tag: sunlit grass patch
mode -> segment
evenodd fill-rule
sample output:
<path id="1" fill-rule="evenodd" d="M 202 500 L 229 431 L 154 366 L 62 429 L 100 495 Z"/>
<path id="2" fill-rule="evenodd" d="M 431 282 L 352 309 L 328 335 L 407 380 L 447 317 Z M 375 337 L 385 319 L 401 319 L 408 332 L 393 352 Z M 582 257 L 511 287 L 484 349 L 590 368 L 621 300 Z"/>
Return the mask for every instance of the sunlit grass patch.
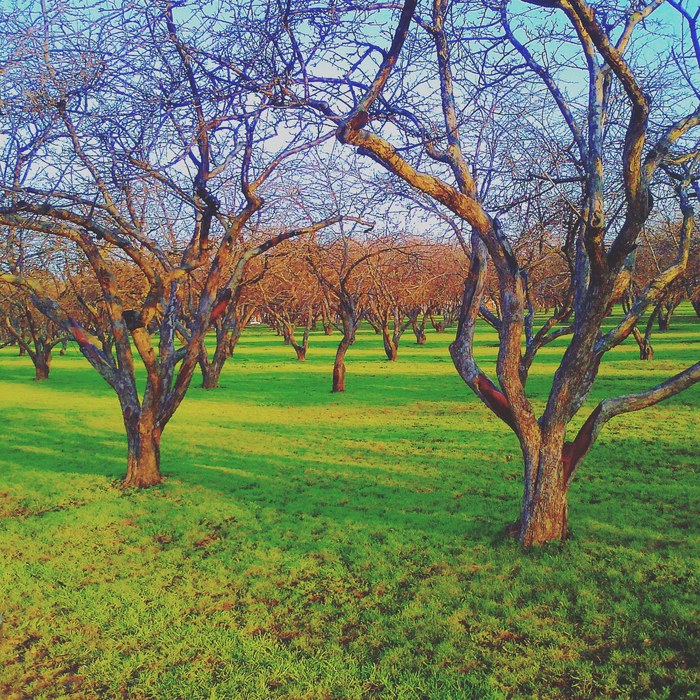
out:
<path id="1" fill-rule="evenodd" d="M 3 448 L 0 454 L 0 615 L 0 693 L 1 697 L 256 698 L 657 698 L 698 697 L 698 468 L 700 455 L 697 387 L 651 410 L 618 418 L 607 427 L 572 484 L 570 513 L 573 536 L 568 542 L 525 555 L 502 531 L 518 513 L 522 472 L 517 441 L 469 392 L 454 372 L 447 350 L 451 334 L 431 334 L 425 347 L 405 336 L 396 365 L 385 361 L 379 337 L 364 329 L 348 355 L 348 390 L 343 396 L 329 393 L 335 337 L 313 334 L 307 363 L 297 363 L 292 350 L 264 328 L 248 329 L 222 377 L 223 389 L 207 391 L 194 386 L 162 438 L 164 485 L 142 492 L 120 490 L 126 452 L 117 399 L 74 349 L 56 359 L 49 382 L 33 383 L 30 363 L 7 348 L 0 352 L 0 414 Z M 633 342 L 615 351 L 602 366 L 600 382 L 586 405 L 613 393 L 644 388 L 697 359 L 699 321 L 680 312 L 670 333 L 655 335 L 656 360 L 640 363 Z M 543 403 L 563 342 L 543 352 L 527 387 L 537 403 Z M 495 335 L 484 327 L 476 345 L 483 368 L 493 368 Z"/>

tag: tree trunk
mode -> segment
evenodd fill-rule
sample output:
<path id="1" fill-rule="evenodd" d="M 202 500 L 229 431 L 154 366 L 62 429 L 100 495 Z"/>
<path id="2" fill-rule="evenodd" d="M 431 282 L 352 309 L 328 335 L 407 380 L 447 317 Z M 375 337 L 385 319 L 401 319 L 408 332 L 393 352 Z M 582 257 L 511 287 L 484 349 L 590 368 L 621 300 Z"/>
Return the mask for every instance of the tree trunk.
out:
<path id="1" fill-rule="evenodd" d="M 206 350 L 203 346 L 198 360 L 202 376 L 202 387 L 206 389 L 211 389 L 218 388 L 221 373 L 226 359 L 226 355 L 218 342 L 213 358 L 210 362 Z"/>
<path id="2" fill-rule="evenodd" d="M 203 379 L 202 387 L 206 389 L 212 389 L 219 388 L 220 377 L 226 362 L 233 353 L 242 331 L 241 327 L 237 326 L 229 331 L 217 331 L 217 341 L 213 357 L 210 361 L 207 353 L 206 348 L 203 346 L 198 359 Z"/>
<path id="3" fill-rule="evenodd" d="M 326 323 L 325 321 L 323 324 L 324 335 L 329 336 L 333 333 L 333 326 L 331 322 Z"/>
<path id="4" fill-rule="evenodd" d="M 632 333 L 639 347 L 640 357 L 641 360 L 653 360 L 654 355 L 654 351 L 649 338 L 648 333 L 651 329 L 651 324 L 647 325 L 647 334 L 643 335 L 636 326 L 633 328 Z"/>
<path id="5" fill-rule="evenodd" d="M 223 363 L 218 365 L 213 362 L 205 367 L 201 364 L 202 376 L 203 380 L 202 387 L 206 389 L 212 389 L 219 388 L 220 375 L 223 368 Z"/>
<path id="6" fill-rule="evenodd" d="M 35 369 L 35 377 L 36 381 L 40 381 L 47 380 L 49 376 L 50 368 L 50 358 L 48 359 L 40 355 L 38 355 L 33 358 Z"/>
<path id="7" fill-rule="evenodd" d="M 297 360 L 301 362 L 301 361 L 305 361 L 306 357 L 306 347 L 295 342 L 293 345 L 297 356 Z"/>
<path id="8" fill-rule="evenodd" d="M 640 350 L 640 360 L 653 360 L 654 356 L 654 351 L 652 346 L 648 339 L 644 338 L 639 348 Z"/>
<path id="9" fill-rule="evenodd" d="M 665 332 L 669 330 L 670 326 L 670 322 L 676 307 L 672 302 L 659 304 L 658 307 L 658 318 L 657 318 L 659 330 Z"/>
<path id="10" fill-rule="evenodd" d="M 422 345 L 426 344 L 425 324 L 426 322 L 426 314 L 423 315 L 423 320 L 421 324 L 418 323 L 418 316 L 421 314 L 412 312 L 409 316 L 413 332 L 416 338 L 416 342 L 418 345 Z"/>
<path id="11" fill-rule="evenodd" d="M 391 337 L 390 333 L 388 329 L 383 329 L 383 343 L 386 356 L 389 361 L 397 361 L 397 346 Z"/>
<path id="12" fill-rule="evenodd" d="M 350 343 L 348 339 L 344 336 L 338 347 L 335 359 L 333 371 L 333 383 L 332 392 L 337 393 L 345 391 L 345 380 L 346 368 L 344 362 L 344 358 Z"/>
<path id="13" fill-rule="evenodd" d="M 125 488 L 132 487 L 143 488 L 159 484 L 162 480 L 160 472 L 160 451 L 161 429 L 153 425 L 153 421 L 143 416 L 137 421 L 127 425 L 128 458 L 127 467 L 127 473 L 122 483 Z"/>
<path id="14" fill-rule="evenodd" d="M 527 547 L 565 539 L 568 535 L 568 488 L 565 475 L 561 449 L 548 449 L 543 445 L 539 457 L 537 477 L 530 486 L 526 480 L 519 525 L 519 538 L 521 543 Z M 527 469 L 526 473 L 534 473 L 534 469 Z"/>
<path id="15" fill-rule="evenodd" d="M 437 333 L 441 333 L 445 332 L 446 328 L 446 323 L 443 319 L 437 320 L 431 314 L 430 321 L 431 319 L 431 324 Z"/>
<path id="16" fill-rule="evenodd" d="M 230 357 L 229 350 L 226 346 L 225 341 L 217 345 L 214 355 L 211 361 L 204 362 L 200 362 L 203 380 L 202 388 L 209 389 L 219 388 L 219 383 L 221 374 L 227 359 Z"/>
<path id="17" fill-rule="evenodd" d="M 700 318 L 700 299 L 696 299 L 698 300 L 691 300 L 691 304 L 697 316 Z"/>

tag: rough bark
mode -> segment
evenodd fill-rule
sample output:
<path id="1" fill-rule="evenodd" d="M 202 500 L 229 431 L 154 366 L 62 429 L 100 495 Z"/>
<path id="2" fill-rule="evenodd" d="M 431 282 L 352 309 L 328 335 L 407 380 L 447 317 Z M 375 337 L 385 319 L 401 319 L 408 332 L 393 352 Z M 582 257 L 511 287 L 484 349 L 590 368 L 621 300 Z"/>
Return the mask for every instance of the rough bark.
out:
<path id="1" fill-rule="evenodd" d="M 51 354 L 50 351 L 47 356 L 37 354 L 32 358 L 35 368 L 35 377 L 37 381 L 42 381 L 49 378 Z"/>
<path id="2" fill-rule="evenodd" d="M 382 334 L 383 344 L 385 353 L 388 360 L 394 362 L 397 360 L 398 349 L 391 332 L 388 328 L 382 328 Z"/>
<path id="3" fill-rule="evenodd" d="M 220 377 L 227 357 L 224 353 L 216 353 L 210 362 L 204 351 L 200 356 L 200 368 L 202 375 L 202 387 L 206 389 L 212 389 L 219 388 Z"/>
<path id="4" fill-rule="evenodd" d="M 658 319 L 658 330 L 661 332 L 667 332 L 670 327 L 671 313 L 666 311 L 663 307 L 659 310 Z"/>
<path id="5" fill-rule="evenodd" d="M 632 331 L 632 334 L 639 347 L 639 354 L 640 360 L 651 361 L 654 357 L 654 351 L 648 333 L 642 334 L 639 329 L 635 326 Z"/>
<path id="6" fill-rule="evenodd" d="M 528 547 L 565 539 L 568 535 L 568 487 L 565 481 L 561 452 L 558 456 L 555 451 L 542 449 L 536 471 L 538 476 L 533 490 L 526 488 L 524 493 L 521 513 L 519 539 L 524 546 Z"/>
<path id="7" fill-rule="evenodd" d="M 431 324 L 437 333 L 445 333 L 447 325 L 445 319 L 437 319 L 431 314 L 430 316 Z"/>
<path id="8" fill-rule="evenodd" d="M 345 336 L 339 345 L 336 353 L 333 370 L 333 376 L 332 393 L 345 392 L 345 381 L 346 369 L 344 359 L 347 351 L 351 343 Z"/>
<path id="9" fill-rule="evenodd" d="M 127 464 L 127 472 L 122 484 L 125 488 L 133 487 L 142 488 L 158 485 L 163 480 L 160 471 L 160 443 L 162 431 L 151 418 L 142 416 L 139 420 L 131 420 L 125 419 L 128 449 Z"/>
<path id="10" fill-rule="evenodd" d="M 414 334 L 416 339 L 416 344 L 423 345 L 427 342 L 426 332 L 425 331 L 429 315 L 429 310 L 423 310 L 420 324 L 418 321 L 419 316 L 421 316 L 421 310 L 413 308 L 408 313 L 408 317 Z"/>
<path id="11" fill-rule="evenodd" d="M 639 345 L 640 360 L 650 361 L 654 359 L 654 351 L 653 347 L 647 338 L 642 338 L 642 339 Z"/>

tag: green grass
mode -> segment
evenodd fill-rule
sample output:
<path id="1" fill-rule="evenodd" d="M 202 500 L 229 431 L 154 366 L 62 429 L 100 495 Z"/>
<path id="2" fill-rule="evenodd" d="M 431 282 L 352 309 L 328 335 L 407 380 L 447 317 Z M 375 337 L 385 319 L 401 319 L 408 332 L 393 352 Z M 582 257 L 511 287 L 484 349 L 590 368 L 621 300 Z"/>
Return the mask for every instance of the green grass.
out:
<path id="1" fill-rule="evenodd" d="M 430 335 L 428 345 L 418 348 L 406 334 L 395 365 L 384 361 L 380 338 L 364 330 L 348 355 L 348 392 L 330 394 L 332 356 L 338 338 L 313 334 L 307 363 L 296 363 L 293 351 L 266 329 L 245 332 L 217 391 L 193 387 L 163 436 L 164 485 L 145 492 L 122 491 L 117 484 L 125 469 L 125 440 L 116 397 L 74 349 L 55 359 L 49 382 L 35 383 L 30 363 L 9 348 L 0 352 L 0 687 L 2 698 L 429 698 L 693 698 L 698 694 L 698 487 L 700 386 L 650 410 L 617 419 L 605 430 L 575 479 L 570 498 L 571 539 L 562 545 L 524 554 L 502 529 L 518 515 L 522 467 L 516 440 L 470 393 L 455 373 L 446 349 L 452 334 Z M 648 386 L 698 359 L 700 322 L 683 308 L 668 333 L 655 335 L 656 360 L 640 363 L 634 342 L 615 350 L 605 362 L 591 405 L 604 396 Z M 543 351 L 528 388 L 541 406 L 564 343 Z M 482 328 L 477 345 L 483 367 L 492 371 L 496 351 L 494 334 Z"/>

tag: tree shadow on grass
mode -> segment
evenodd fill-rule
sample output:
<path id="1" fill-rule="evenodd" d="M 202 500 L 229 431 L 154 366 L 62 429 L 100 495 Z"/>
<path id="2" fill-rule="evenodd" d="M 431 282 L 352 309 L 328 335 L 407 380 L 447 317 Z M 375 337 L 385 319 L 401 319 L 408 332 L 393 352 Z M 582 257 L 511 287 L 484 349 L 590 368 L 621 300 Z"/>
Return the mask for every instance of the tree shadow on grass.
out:
<path id="1" fill-rule="evenodd" d="M 389 426 L 373 425 L 347 444 L 348 435 L 336 436 L 327 448 L 320 441 L 329 428 L 327 422 L 310 420 L 305 424 L 287 425 L 280 413 L 275 421 L 266 418 L 267 437 L 261 437 L 260 423 L 239 416 L 218 427 L 201 423 L 205 435 L 197 438 L 197 426 L 190 423 L 187 430 L 164 433 L 162 471 L 178 490 L 199 489 L 252 512 L 281 538 L 285 532 L 321 527 L 330 532 L 363 531 L 382 537 L 402 532 L 459 542 L 490 542 L 517 514 L 521 489 L 520 458 L 514 440 L 505 438 L 499 424 L 482 424 L 478 434 L 467 429 L 446 431 L 446 443 L 437 445 L 437 456 L 424 449 L 419 427 L 395 436 Z M 584 463 L 573 484 L 571 498 L 572 527 L 578 533 L 590 523 L 596 533 L 601 529 L 594 523 L 604 523 L 607 533 L 616 528 L 622 541 L 646 542 L 658 537 L 658 533 L 670 528 L 669 542 L 676 542 L 686 534 L 698 489 L 693 482 L 693 463 L 697 465 L 697 451 L 689 440 L 680 442 L 671 434 L 651 440 L 645 436 L 602 440 Z M 122 427 L 102 428 L 98 433 L 72 424 L 66 431 L 64 421 L 48 410 L 26 409 L 22 416 L 10 416 L 3 461 L 17 470 L 29 465 L 34 470 L 58 475 L 89 474 L 116 481 L 124 474 L 126 446 Z M 515 458 L 506 462 L 501 455 L 505 446 Z"/>

